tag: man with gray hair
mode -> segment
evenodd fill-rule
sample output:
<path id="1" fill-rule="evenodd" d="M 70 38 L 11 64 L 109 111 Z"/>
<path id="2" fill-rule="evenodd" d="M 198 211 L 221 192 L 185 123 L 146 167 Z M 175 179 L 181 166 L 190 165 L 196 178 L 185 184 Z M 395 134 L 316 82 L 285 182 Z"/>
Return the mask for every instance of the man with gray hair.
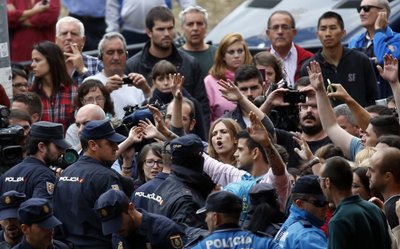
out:
<path id="1" fill-rule="evenodd" d="M 119 32 L 111 32 L 104 35 L 100 42 L 98 47 L 99 53 L 99 59 L 104 63 L 104 69 L 95 75 L 87 78 L 84 80 L 95 79 L 101 81 L 110 93 L 112 99 L 114 103 L 114 110 L 118 118 L 124 118 L 124 112 L 123 108 L 128 105 L 132 106 L 139 105 L 145 100 L 145 96 L 150 96 L 150 88 L 142 74 L 134 73 L 129 73 L 127 77 L 124 73 L 125 66 L 128 54 L 127 52 L 125 39 Z"/>
<path id="2" fill-rule="evenodd" d="M 197 59 L 200 65 L 200 71 L 201 69 L 200 78 L 203 80 L 207 75 L 209 70 L 214 63 L 214 56 L 216 51 L 216 47 L 205 43 L 204 40 L 207 30 L 208 14 L 207 10 L 199 6 L 190 6 L 180 12 L 179 17 L 181 23 L 181 27 L 182 33 L 185 39 L 185 44 L 179 49 L 189 54 Z"/>
<path id="3" fill-rule="evenodd" d="M 381 77 L 375 66 L 380 64 L 383 68 L 385 54 L 389 54 L 398 59 L 400 59 L 400 34 L 393 31 L 388 25 L 388 21 L 391 11 L 389 1 L 385 0 L 362 0 L 357 10 L 360 16 L 361 23 L 364 28 L 366 28 L 367 31 L 353 38 L 349 44 L 349 48 L 353 48 L 362 51 L 369 57 L 373 64 L 375 69 L 375 74 L 378 81 L 378 99 L 389 97 L 392 93 L 389 83 Z"/>
<path id="4" fill-rule="evenodd" d="M 360 127 L 356 124 L 353 116 L 349 107 L 345 104 L 341 104 L 335 107 L 334 106 L 334 111 L 336 118 L 337 122 L 339 125 L 341 127 L 353 136 L 360 137 Z"/>
<path id="5" fill-rule="evenodd" d="M 96 58 L 82 53 L 83 48 L 86 40 L 85 35 L 85 31 L 84 26 L 81 21 L 72 17 L 68 16 L 60 19 L 56 24 L 56 38 L 55 42 L 61 49 L 63 51 L 67 68 L 69 74 L 77 85 L 81 84 L 85 78 L 91 75 L 94 75 L 102 70 L 103 66 L 100 60 Z"/>

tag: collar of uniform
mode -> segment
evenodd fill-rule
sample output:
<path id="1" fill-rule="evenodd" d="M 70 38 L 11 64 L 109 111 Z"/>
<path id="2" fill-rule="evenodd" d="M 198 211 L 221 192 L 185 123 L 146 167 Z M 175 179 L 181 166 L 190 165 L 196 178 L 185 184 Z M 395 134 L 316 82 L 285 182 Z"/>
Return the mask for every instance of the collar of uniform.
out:
<path id="1" fill-rule="evenodd" d="M 215 230 L 216 231 L 231 229 L 238 229 L 242 230 L 242 228 L 237 224 L 233 223 L 229 223 L 227 224 L 222 224 L 216 227 Z"/>
<path id="2" fill-rule="evenodd" d="M 111 168 L 112 167 L 108 167 L 104 165 L 99 161 L 94 158 L 84 154 L 83 156 L 79 157 L 78 161 L 89 163 L 92 165 L 93 164 L 98 164 L 102 166 L 107 168 Z"/>
<path id="3" fill-rule="evenodd" d="M 30 163 L 35 165 L 39 165 L 39 164 L 44 166 L 47 167 L 48 167 L 44 162 L 37 158 L 33 156 L 30 156 L 26 157 L 23 161 L 23 162 Z"/>

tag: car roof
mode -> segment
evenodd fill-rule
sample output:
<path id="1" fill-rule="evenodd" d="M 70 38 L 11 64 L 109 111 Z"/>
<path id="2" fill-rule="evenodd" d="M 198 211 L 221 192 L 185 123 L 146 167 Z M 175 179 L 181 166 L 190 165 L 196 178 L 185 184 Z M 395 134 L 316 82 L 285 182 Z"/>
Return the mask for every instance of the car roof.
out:
<path id="1" fill-rule="evenodd" d="M 208 34 L 205 40 L 210 41 L 214 44 L 218 44 L 223 37 L 229 33 L 241 33 L 250 47 L 262 48 L 270 46 L 270 41 L 267 39 L 265 31 L 267 27 L 267 22 L 270 15 L 277 10 L 285 10 L 290 12 L 294 16 L 296 23 L 297 34 L 293 41 L 303 47 L 321 47 L 320 42 L 316 36 L 316 28 L 319 17 L 326 11 L 334 11 L 340 14 L 344 21 L 347 33 L 343 40 L 343 44 L 348 44 L 351 38 L 364 31 L 357 12 L 356 7 L 360 5 L 360 0 L 307 0 L 303 1 L 295 0 L 246 0 L 226 17 Z M 397 29 L 400 21 L 400 0 L 390 1 L 392 13 L 389 22 L 397 22 Z"/>

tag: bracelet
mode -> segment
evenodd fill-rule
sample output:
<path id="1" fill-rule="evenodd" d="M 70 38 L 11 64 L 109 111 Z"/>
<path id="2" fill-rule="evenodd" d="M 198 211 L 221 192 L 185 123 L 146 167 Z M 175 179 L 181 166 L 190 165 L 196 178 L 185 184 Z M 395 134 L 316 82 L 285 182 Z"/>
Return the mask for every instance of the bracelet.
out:
<path id="1" fill-rule="evenodd" d="M 321 163 L 320 159 L 317 157 L 315 157 L 307 163 L 307 167 L 311 167 L 315 165 L 316 164 Z"/>

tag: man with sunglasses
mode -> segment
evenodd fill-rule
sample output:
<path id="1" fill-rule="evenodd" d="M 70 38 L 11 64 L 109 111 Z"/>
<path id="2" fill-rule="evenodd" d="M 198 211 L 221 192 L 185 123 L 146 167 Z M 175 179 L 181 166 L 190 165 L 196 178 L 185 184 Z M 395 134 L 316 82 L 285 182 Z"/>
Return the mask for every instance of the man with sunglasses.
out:
<path id="1" fill-rule="evenodd" d="M 290 215 L 276 235 L 275 239 L 283 249 L 296 248 L 306 248 L 310 249 L 315 248 L 327 248 L 327 239 L 320 227 L 324 224 L 326 212 L 328 207 L 328 203 L 325 198 L 318 181 L 318 176 L 312 175 L 307 175 L 298 179 L 292 191 L 292 197 L 293 203 L 290 209 Z"/>
<path id="2" fill-rule="evenodd" d="M 349 44 L 349 48 L 360 50 L 368 56 L 373 64 L 374 69 L 376 65 L 383 65 L 384 55 L 389 54 L 398 59 L 400 59 L 400 34 L 395 32 L 388 26 L 388 21 L 391 11 L 388 0 L 362 0 L 357 10 L 359 14 L 362 25 L 366 28 L 367 31 L 353 38 Z M 385 98 L 393 94 L 388 82 L 381 77 L 377 69 L 375 69 L 375 74 L 379 83 L 378 86 L 379 93 L 378 98 Z"/>

